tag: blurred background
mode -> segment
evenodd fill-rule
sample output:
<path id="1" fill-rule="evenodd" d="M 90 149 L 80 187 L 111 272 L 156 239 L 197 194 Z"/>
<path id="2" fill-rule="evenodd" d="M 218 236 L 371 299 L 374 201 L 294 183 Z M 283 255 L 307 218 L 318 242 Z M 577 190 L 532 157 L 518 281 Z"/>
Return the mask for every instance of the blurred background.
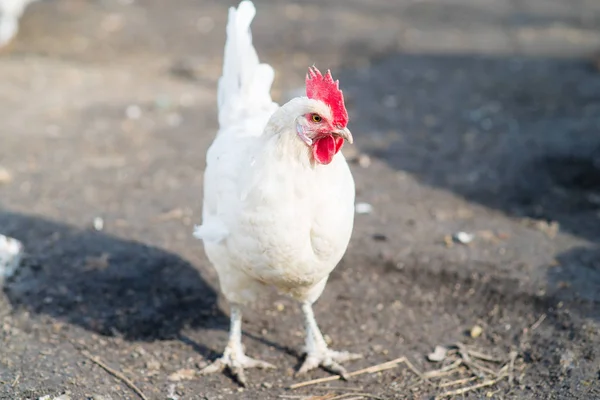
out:
<path id="1" fill-rule="evenodd" d="M 331 70 L 345 93 L 356 145 L 344 148 L 357 182 L 357 201 L 361 203 L 351 247 L 316 308 L 323 328 L 338 347 L 350 347 L 368 356 L 356 369 L 406 354 L 423 371 L 431 367 L 424 356 L 437 345 L 470 339 L 489 352 L 503 354 L 517 348 L 523 369 L 516 384 L 465 395 L 504 398 L 597 398 L 600 380 L 600 0 L 367 0 L 289 1 L 258 0 L 252 36 L 260 58 L 276 69 L 273 97 L 280 103 L 303 92 L 303 79 L 308 65 Z M 280 365 L 282 374 L 251 372 L 257 384 L 243 392 L 225 376 L 171 380 L 173 372 L 196 369 L 223 348 L 228 323 L 217 293 L 216 276 L 190 231 L 200 220 L 205 153 L 217 129 L 216 83 L 221 71 L 227 9 L 234 1 L 176 0 L 38 0 L 28 5 L 17 20 L 18 0 L 0 0 L 0 37 L 10 37 L 9 25 L 19 20 L 19 27 L 0 53 L 0 233 L 22 240 L 28 256 L 16 275 L 6 280 L 0 301 L 0 394 L 6 398 L 35 398 L 67 392 L 74 398 L 136 398 L 129 388 L 81 356 L 82 347 L 127 373 L 150 398 L 278 398 L 290 381 L 302 339 L 297 307 L 286 299 L 274 299 L 248 315 L 246 344 L 253 354 Z M 399 371 L 361 378 L 360 386 L 387 398 L 426 398 L 436 393 L 431 387 L 409 391 L 410 373 Z M 484 329 L 481 338 L 464 336 L 476 324 Z M 524 339 L 523 333 L 542 317 L 542 323 Z"/>

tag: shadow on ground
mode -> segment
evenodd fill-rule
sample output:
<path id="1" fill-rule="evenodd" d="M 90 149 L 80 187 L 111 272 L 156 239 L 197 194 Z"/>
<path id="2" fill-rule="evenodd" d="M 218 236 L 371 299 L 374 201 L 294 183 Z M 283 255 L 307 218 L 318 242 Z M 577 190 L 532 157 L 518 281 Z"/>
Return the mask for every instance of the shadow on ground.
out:
<path id="1" fill-rule="evenodd" d="M 352 86 L 344 88 L 353 114 L 352 127 L 362 151 L 416 177 L 425 184 L 453 192 L 468 200 L 503 212 L 511 216 L 558 222 L 560 230 L 596 243 L 600 242 L 600 83 L 600 73 L 586 60 L 539 58 L 517 58 L 467 55 L 394 55 L 378 61 L 368 68 L 342 73 L 340 82 L 352 82 Z M 597 249 L 581 248 L 559 256 L 560 267 L 549 273 L 550 284 L 555 286 L 568 279 L 577 297 L 600 302 L 600 266 L 597 261 Z"/>
<path id="2" fill-rule="evenodd" d="M 103 335 L 120 335 L 129 340 L 152 340 L 178 337 L 183 327 L 222 328 L 227 325 L 227 320 L 217 306 L 217 295 L 214 289 L 202 279 L 196 269 L 185 260 L 176 255 L 161 249 L 122 239 L 95 231 L 76 228 L 37 217 L 7 212 L 0 212 L 0 224 L 3 233 L 23 241 L 28 252 L 26 260 L 18 273 L 4 289 L 13 306 L 49 315 Z M 200 352 L 212 353 L 198 344 Z"/>

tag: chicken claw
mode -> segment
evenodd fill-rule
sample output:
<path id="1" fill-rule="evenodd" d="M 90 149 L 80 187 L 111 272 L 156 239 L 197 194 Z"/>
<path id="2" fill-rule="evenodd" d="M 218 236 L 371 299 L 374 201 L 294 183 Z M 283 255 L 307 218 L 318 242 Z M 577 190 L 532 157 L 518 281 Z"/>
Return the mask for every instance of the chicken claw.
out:
<path id="1" fill-rule="evenodd" d="M 295 375 L 301 375 L 316 368 L 321 367 L 335 374 L 340 375 L 343 379 L 347 380 L 349 377 L 348 373 L 344 367 L 339 363 L 355 360 L 362 358 L 361 354 L 350 353 L 346 351 L 336 351 L 326 348 L 318 352 L 308 353 L 301 367 Z"/>
<path id="2" fill-rule="evenodd" d="M 242 386 L 246 386 L 247 381 L 245 376 L 244 369 L 254 368 L 265 369 L 275 369 L 275 366 L 267 362 L 251 358 L 245 355 L 241 340 L 241 328 L 242 312 L 238 305 L 232 304 L 231 309 L 231 324 L 229 336 L 229 341 L 222 356 L 211 364 L 205 367 L 200 372 L 200 376 L 222 371 L 227 367 L 234 377 Z"/>
<path id="3" fill-rule="evenodd" d="M 267 369 L 276 369 L 274 365 L 264 361 L 251 358 L 247 356 L 241 351 L 237 351 L 231 346 L 227 346 L 222 357 L 216 360 L 211 364 L 207 366 L 200 371 L 200 375 L 204 375 L 222 371 L 227 368 L 239 383 L 241 385 L 245 387 L 247 385 L 247 381 L 244 370 L 252 368 Z"/>
<path id="4" fill-rule="evenodd" d="M 323 336 L 318 327 L 312 308 L 312 304 L 309 302 L 302 303 L 302 310 L 305 317 L 306 339 L 306 357 L 301 367 L 295 375 L 300 375 L 305 373 L 320 366 L 333 373 L 340 375 L 343 379 L 347 380 L 349 376 L 345 368 L 340 365 L 340 363 L 359 359 L 363 356 L 359 354 L 350 353 L 346 351 L 335 351 L 328 348 Z"/>

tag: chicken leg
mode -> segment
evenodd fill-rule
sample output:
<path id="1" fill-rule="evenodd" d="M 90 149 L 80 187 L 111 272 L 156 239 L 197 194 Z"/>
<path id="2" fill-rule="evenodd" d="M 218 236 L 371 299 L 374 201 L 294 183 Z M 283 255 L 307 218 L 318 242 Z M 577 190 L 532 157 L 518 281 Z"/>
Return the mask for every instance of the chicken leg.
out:
<path id="1" fill-rule="evenodd" d="M 201 370 L 199 375 L 203 375 L 222 371 L 226 366 L 242 386 L 246 386 L 247 381 L 245 376 L 244 369 L 252 368 L 271 369 L 277 368 L 275 366 L 267 362 L 251 358 L 245 355 L 241 340 L 241 333 L 242 313 L 240 305 L 232 304 L 231 309 L 229 340 L 222 356 L 211 364 Z"/>
<path id="2" fill-rule="evenodd" d="M 305 317 L 306 341 L 306 357 L 300 369 L 298 370 L 297 375 L 303 374 L 320 366 L 328 370 L 333 373 L 340 375 L 344 379 L 348 379 L 348 374 L 346 370 L 340 363 L 362 358 L 362 355 L 358 354 L 350 353 L 346 351 L 335 351 L 328 348 L 324 338 L 317 324 L 312 308 L 312 303 L 308 302 L 304 302 L 301 307 Z"/>

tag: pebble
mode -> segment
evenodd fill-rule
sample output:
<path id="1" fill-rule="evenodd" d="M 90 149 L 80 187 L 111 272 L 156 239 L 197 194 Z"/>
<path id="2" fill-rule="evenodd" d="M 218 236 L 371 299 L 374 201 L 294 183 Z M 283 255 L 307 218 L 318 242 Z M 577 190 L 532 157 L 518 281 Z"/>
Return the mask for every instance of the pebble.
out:
<path id="1" fill-rule="evenodd" d="M 355 208 L 356 213 L 359 214 L 369 214 L 373 212 L 373 207 L 371 204 L 363 202 L 359 202 L 361 203 L 356 203 Z"/>
<path id="2" fill-rule="evenodd" d="M 437 362 L 443 361 L 446 358 L 447 350 L 445 347 L 439 345 L 435 347 L 434 351 L 427 356 L 428 361 Z"/>
<path id="3" fill-rule="evenodd" d="M 474 238 L 474 235 L 466 232 L 457 232 L 457 233 L 453 235 L 453 239 L 457 242 L 463 244 L 468 244 L 472 242 Z"/>
<path id="4" fill-rule="evenodd" d="M 470 331 L 470 336 L 473 338 L 478 338 L 483 332 L 483 328 L 481 327 L 482 326 L 476 325 L 472 327 Z"/>
<path id="5" fill-rule="evenodd" d="M 104 220 L 100 217 L 95 217 L 93 221 L 93 226 L 96 231 L 102 231 L 104 227 Z"/>

